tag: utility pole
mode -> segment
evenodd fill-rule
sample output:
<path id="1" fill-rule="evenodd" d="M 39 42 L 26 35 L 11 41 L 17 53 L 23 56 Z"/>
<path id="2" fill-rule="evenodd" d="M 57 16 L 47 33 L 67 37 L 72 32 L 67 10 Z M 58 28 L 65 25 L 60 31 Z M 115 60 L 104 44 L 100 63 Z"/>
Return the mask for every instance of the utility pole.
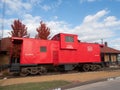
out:
<path id="1" fill-rule="evenodd" d="M 1 27 L 1 40 L 3 38 L 4 32 L 4 24 L 5 12 L 5 0 L 3 0 L 3 5 L 2 10 L 2 14 Z"/>
<path id="2" fill-rule="evenodd" d="M 101 39 L 101 44 L 103 44 L 103 39 Z"/>

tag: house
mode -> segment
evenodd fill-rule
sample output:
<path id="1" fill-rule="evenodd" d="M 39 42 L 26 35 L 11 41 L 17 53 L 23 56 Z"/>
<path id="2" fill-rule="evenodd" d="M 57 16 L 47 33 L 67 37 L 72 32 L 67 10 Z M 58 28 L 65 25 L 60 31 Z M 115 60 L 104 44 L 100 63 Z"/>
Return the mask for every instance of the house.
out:
<path id="1" fill-rule="evenodd" d="M 4 38 L 3 37 L 0 41 L 0 54 L 5 54 L 5 55 L 9 52 L 11 43 L 11 39 L 8 37 Z"/>
<path id="2" fill-rule="evenodd" d="M 120 50 L 117 50 L 113 48 L 109 47 L 108 46 L 106 41 L 105 44 L 101 46 L 100 50 L 101 48 L 101 59 L 104 63 L 106 66 L 117 64 L 119 64 L 120 60 Z"/>

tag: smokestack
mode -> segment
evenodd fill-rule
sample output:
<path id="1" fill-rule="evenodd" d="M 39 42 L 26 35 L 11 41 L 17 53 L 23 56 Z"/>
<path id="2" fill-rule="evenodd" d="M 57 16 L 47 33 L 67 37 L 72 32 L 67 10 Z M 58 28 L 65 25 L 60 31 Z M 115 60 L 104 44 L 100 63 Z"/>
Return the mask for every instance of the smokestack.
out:
<path id="1" fill-rule="evenodd" d="M 104 44 L 107 48 L 108 44 L 106 41 Z"/>

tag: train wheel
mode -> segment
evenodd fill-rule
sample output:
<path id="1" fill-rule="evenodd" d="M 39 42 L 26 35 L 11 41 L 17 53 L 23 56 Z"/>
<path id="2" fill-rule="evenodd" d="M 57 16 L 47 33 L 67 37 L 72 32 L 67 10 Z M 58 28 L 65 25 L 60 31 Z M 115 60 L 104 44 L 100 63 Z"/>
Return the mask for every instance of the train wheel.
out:
<path id="1" fill-rule="evenodd" d="M 20 73 L 20 76 L 27 76 L 29 73 L 27 68 L 23 68 Z"/>
<path id="2" fill-rule="evenodd" d="M 30 74 L 34 74 L 34 75 L 38 73 L 38 68 L 37 67 L 34 67 L 30 68 Z"/>
<path id="3" fill-rule="evenodd" d="M 45 75 L 47 73 L 47 69 L 44 67 L 40 67 L 39 72 L 40 75 Z"/>
<path id="4" fill-rule="evenodd" d="M 96 69 L 96 65 L 90 65 L 90 69 L 91 71 L 95 71 Z"/>
<path id="5" fill-rule="evenodd" d="M 100 65 L 96 65 L 96 70 L 100 70 L 101 68 L 101 66 Z"/>
<path id="6" fill-rule="evenodd" d="M 85 71 L 89 71 L 90 69 L 90 65 L 89 64 L 85 64 L 84 66 L 83 64 L 83 70 Z"/>

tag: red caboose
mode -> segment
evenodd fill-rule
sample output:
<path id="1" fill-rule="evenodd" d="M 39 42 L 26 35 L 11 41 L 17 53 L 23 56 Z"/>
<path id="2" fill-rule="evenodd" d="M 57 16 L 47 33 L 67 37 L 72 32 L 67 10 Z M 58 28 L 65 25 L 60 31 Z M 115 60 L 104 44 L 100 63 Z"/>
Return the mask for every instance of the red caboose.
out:
<path id="1" fill-rule="evenodd" d="M 59 70 L 63 71 L 65 70 L 69 70 L 78 69 L 76 70 L 82 69 L 86 71 L 90 70 L 94 70 L 100 68 L 101 61 L 100 58 L 100 49 L 99 44 L 91 43 L 79 42 L 77 38 L 77 35 L 71 34 L 65 34 L 61 33 L 56 35 L 50 40 L 42 40 L 27 38 L 19 38 L 13 37 L 12 40 L 13 45 L 16 45 L 20 47 L 19 50 L 19 55 L 16 57 L 14 57 L 13 52 L 14 51 L 12 48 L 11 58 L 11 62 L 10 60 L 11 66 L 10 70 L 13 71 L 23 72 L 22 73 L 22 75 L 26 75 L 30 73 L 33 74 L 41 73 L 39 74 L 45 73 L 51 69 L 52 70 Z"/>

